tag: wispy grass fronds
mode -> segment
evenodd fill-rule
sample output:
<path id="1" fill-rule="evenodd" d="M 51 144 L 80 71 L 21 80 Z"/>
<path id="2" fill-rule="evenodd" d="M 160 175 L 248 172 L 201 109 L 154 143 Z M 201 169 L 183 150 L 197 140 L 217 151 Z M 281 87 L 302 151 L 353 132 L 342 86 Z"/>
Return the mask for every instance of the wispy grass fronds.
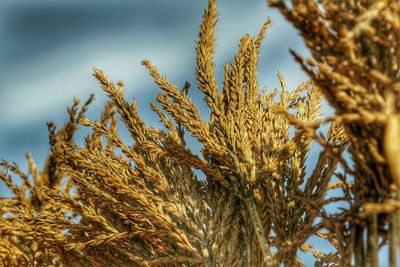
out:
<path id="1" fill-rule="evenodd" d="M 300 31 L 312 55 L 310 59 L 304 60 L 294 52 L 295 59 L 299 62 L 335 110 L 335 120 L 342 122 L 350 144 L 349 148 L 354 164 L 351 173 L 354 178 L 353 194 L 351 212 L 338 223 L 347 228 L 348 236 L 344 245 L 348 253 L 343 259 L 344 265 L 350 265 L 353 255 L 357 266 L 383 266 L 378 261 L 379 248 L 387 243 L 378 241 L 390 239 L 390 266 L 397 266 L 399 262 L 394 251 L 399 249 L 400 233 L 391 230 L 397 228 L 399 218 L 397 212 L 384 212 L 385 209 L 379 208 L 372 212 L 371 207 L 376 207 L 399 200 L 399 168 L 400 164 L 399 121 L 400 41 L 400 6 L 397 0 L 357 1 L 291 1 L 293 7 L 289 8 L 284 1 L 270 0 L 270 4 L 280 10 Z M 371 214 L 365 217 L 360 214 Z"/>
<path id="2" fill-rule="evenodd" d="M 271 23 L 269 17 L 256 36 L 244 35 L 239 42 L 238 50 L 230 63 L 224 65 L 224 78 L 219 89 L 214 61 L 217 9 L 216 0 L 209 0 L 201 25 L 196 50 L 196 80 L 211 114 L 210 120 L 202 120 L 199 109 L 188 95 L 190 84 L 186 82 L 182 89 L 174 85 L 148 60 L 141 61 L 161 91 L 151 107 L 164 126 L 159 129 L 148 126 L 139 115 L 136 102 L 129 103 L 124 96 L 124 82 L 113 83 L 100 69 L 95 68 L 92 73 L 110 99 L 97 120 L 90 120 L 84 115 L 94 96 L 81 105 L 76 98 L 68 110 L 69 120 L 59 131 L 53 122 L 48 123 L 50 149 L 47 162 L 41 172 L 28 153 L 28 173 L 23 172 L 17 165 L 5 161 L 0 164 L 0 178 L 13 193 L 12 197 L 0 199 L 0 264 L 10 266 L 282 266 L 306 266 L 299 255 L 306 252 L 315 258 L 315 266 L 379 266 L 378 257 L 383 246 L 390 245 L 390 266 L 397 265 L 396 251 L 399 247 L 398 214 L 400 206 L 398 190 L 400 185 L 398 96 L 399 90 L 399 4 L 395 1 L 303 1 L 292 1 L 292 8 L 287 7 L 283 1 L 269 1 L 300 29 L 313 58 L 306 60 L 292 52 L 313 81 L 300 84 L 297 88 L 288 88 L 282 74 L 276 74 L 281 88 L 269 91 L 261 90 L 257 78 L 257 68 L 262 42 Z M 337 111 L 332 117 L 321 117 L 321 102 L 324 96 Z M 75 143 L 74 133 L 82 126 L 91 129 L 82 146 Z M 332 251 L 328 253 L 310 243 L 311 237 L 327 240 L 332 246 Z M 321 147 L 314 169 L 307 166 L 313 142 Z M 122 121 L 134 143 L 128 146 L 118 133 L 118 120 Z M 201 153 L 192 150 L 187 137 L 188 133 L 201 144 Z M 330 212 L 329 206 L 347 203 L 338 212 Z M 320 129 L 321 123 L 329 123 L 329 130 L 325 135 Z M 345 158 L 346 149 L 351 154 L 353 162 Z"/>

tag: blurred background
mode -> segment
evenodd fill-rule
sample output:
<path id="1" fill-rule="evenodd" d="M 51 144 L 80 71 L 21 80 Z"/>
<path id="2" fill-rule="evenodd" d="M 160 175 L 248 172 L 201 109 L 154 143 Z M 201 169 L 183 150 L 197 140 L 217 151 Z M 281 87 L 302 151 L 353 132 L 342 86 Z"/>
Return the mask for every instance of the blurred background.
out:
<path id="1" fill-rule="evenodd" d="M 206 0 L 197 1 L 159 0 L 109 1 L 80 1 L 76 0 L 64 1 L 43 0 L 39 1 L 15 1 L 1 0 L 0 6 L 0 158 L 18 162 L 23 167 L 25 152 L 31 152 L 40 167 L 43 164 L 48 150 L 48 139 L 46 122 L 51 120 L 60 125 L 67 120 L 66 106 L 71 104 L 74 95 L 83 101 L 93 92 L 96 96 L 96 100 L 89 109 L 89 116 L 99 117 L 103 101 L 107 98 L 91 75 L 92 68 L 95 66 L 104 70 L 111 80 L 116 81 L 123 79 L 126 83 L 126 96 L 129 102 L 134 98 L 138 101 L 141 114 L 148 123 L 157 123 L 157 119 L 148 107 L 148 103 L 153 100 L 159 90 L 153 83 L 151 77 L 140 63 L 141 59 L 150 59 L 160 71 L 181 88 L 187 79 L 192 85 L 191 89 L 195 102 L 201 103 L 202 96 L 195 93 L 196 83 L 194 79 L 195 43 L 203 11 L 207 4 Z M 223 65 L 232 60 L 238 49 L 238 42 L 245 33 L 255 36 L 267 17 L 272 17 L 273 25 L 269 30 L 261 51 L 261 61 L 259 65 L 259 80 L 261 86 L 266 86 L 270 89 L 277 86 L 276 71 L 281 71 L 287 80 L 290 90 L 307 78 L 289 54 L 287 49 L 292 48 L 305 55 L 305 50 L 299 35 L 282 17 L 277 11 L 269 8 L 264 0 L 241 1 L 237 0 L 220 0 L 218 10 L 220 14 L 217 29 L 216 63 L 219 82 L 222 83 Z"/>
<path id="2" fill-rule="evenodd" d="M 195 43 L 203 12 L 207 4 L 207 0 L 167 0 L 61 1 L 48 0 L 26 1 L 0 0 L 0 159 L 16 162 L 26 171 L 25 152 L 31 152 L 39 167 L 43 166 L 49 149 L 46 121 L 54 121 L 60 126 L 67 121 L 66 105 L 71 105 L 73 96 L 85 101 L 92 92 L 96 95 L 96 101 L 89 107 L 88 118 L 95 119 L 99 117 L 106 97 L 91 74 L 93 66 L 103 69 L 112 81 L 124 80 L 126 84 L 126 98 L 130 101 L 134 99 L 138 101 L 140 115 L 151 125 L 159 125 L 158 120 L 148 106 L 159 92 L 148 73 L 140 63 L 141 59 L 149 59 L 165 75 L 180 88 L 188 80 L 192 85 L 191 92 L 194 102 L 201 106 L 206 120 L 207 112 L 202 102 L 202 95 L 196 92 L 195 69 Z M 245 33 L 255 36 L 268 16 L 272 18 L 273 23 L 262 46 L 258 73 L 260 85 L 270 90 L 279 85 L 275 74 L 280 70 L 286 79 L 290 91 L 307 78 L 287 51 L 291 48 L 305 56 L 307 52 L 297 31 L 275 10 L 270 9 L 264 0 L 220 0 L 218 10 L 220 15 L 217 30 L 216 62 L 218 82 L 222 84 L 223 64 L 232 61 L 240 39 Z M 318 149 L 313 149 L 309 159 L 311 169 L 319 153 Z M 314 241 L 327 252 L 332 249 L 320 239 Z M 0 182 L 0 196 L 10 195 L 4 184 Z M 122 130 L 122 137 L 129 143 L 129 136 Z M 300 255 L 311 263 L 312 256 Z M 192 147 L 198 150 L 198 144 L 191 142 Z M 84 130 L 77 137 L 83 136 Z"/>

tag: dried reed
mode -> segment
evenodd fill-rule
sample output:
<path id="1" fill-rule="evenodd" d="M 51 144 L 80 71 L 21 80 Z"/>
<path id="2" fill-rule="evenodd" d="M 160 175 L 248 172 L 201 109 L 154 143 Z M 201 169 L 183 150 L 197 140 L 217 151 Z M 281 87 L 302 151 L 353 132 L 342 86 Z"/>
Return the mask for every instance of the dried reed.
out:
<path id="1" fill-rule="evenodd" d="M 93 74 L 109 98 L 99 119 L 93 122 L 85 117 L 85 111 L 93 99 L 92 95 L 82 106 L 76 98 L 68 111 L 70 119 L 59 131 L 52 122 L 48 123 L 50 150 L 45 167 L 40 171 L 28 154 L 29 173 L 23 173 L 16 164 L 1 162 L 0 177 L 15 195 L 0 199 L 0 264 L 10 266 L 281 266 L 304 266 L 298 255 L 299 251 L 312 254 L 316 260 L 315 266 L 378 266 L 379 249 L 390 244 L 390 266 L 397 266 L 396 251 L 399 247 L 398 203 L 398 189 L 400 185 L 398 96 L 399 92 L 399 49 L 400 9 L 397 1 L 293 1 L 290 9 L 281 1 L 270 1 L 300 30 L 314 58 L 305 61 L 293 53 L 313 80 L 302 84 L 293 90 L 288 90 L 282 75 L 278 73 L 281 89 L 268 92 L 260 90 L 257 80 L 257 66 L 261 43 L 271 22 L 268 18 L 256 36 L 245 35 L 240 41 L 238 51 L 231 63 L 225 65 L 223 87 L 218 88 L 214 62 L 215 30 L 217 21 L 216 0 L 210 0 L 201 24 L 196 50 L 196 75 L 198 86 L 211 113 L 210 120 L 202 120 L 199 110 L 188 95 L 189 83 L 181 89 L 169 81 L 146 59 L 142 63 L 162 91 L 151 106 L 163 124 L 163 129 L 149 128 L 139 115 L 136 102 L 128 103 L 123 95 L 123 83 L 112 83 L 100 69 L 94 69 Z M 307 174 L 305 169 L 312 142 L 318 143 L 322 149 L 314 169 Z M 312 237 L 326 239 L 333 245 L 335 252 L 324 253 L 306 242 Z M 320 105 L 323 95 L 337 111 L 333 117 L 320 119 Z M 92 128 L 82 147 L 74 143 L 74 134 L 80 125 Z M 117 133 L 118 116 L 134 140 L 134 145 L 126 145 Z M 202 144 L 201 155 L 194 153 L 186 143 L 185 134 L 190 134 Z M 350 207 L 337 213 L 326 212 L 326 206 L 344 200 Z M 326 135 L 317 132 L 322 122 L 331 124 Z M 343 155 L 347 148 L 355 162 L 353 168 Z M 342 189 L 342 197 L 328 197 L 329 191 Z M 205 174 L 205 180 L 196 176 L 194 168 Z M 21 185 L 14 180 L 17 176 L 23 181 Z M 340 164 L 345 173 L 337 171 Z"/>

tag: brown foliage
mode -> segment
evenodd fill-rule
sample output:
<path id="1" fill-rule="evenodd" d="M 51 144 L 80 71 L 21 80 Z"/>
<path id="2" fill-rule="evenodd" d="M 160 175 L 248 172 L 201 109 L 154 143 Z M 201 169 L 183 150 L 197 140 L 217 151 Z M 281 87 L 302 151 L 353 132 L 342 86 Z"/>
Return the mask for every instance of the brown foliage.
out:
<path id="1" fill-rule="evenodd" d="M 198 86 L 211 113 L 210 120 L 203 120 L 188 94 L 190 83 L 180 89 L 169 81 L 146 59 L 142 62 L 162 92 L 157 97 L 157 104 L 150 104 L 164 126 L 163 130 L 150 127 L 139 117 L 136 102 L 128 103 L 123 95 L 123 83 L 112 83 L 100 69 L 94 69 L 93 74 L 110 99 L 97 122 L 87 119 L 84 114 L 93 97 L 80 107 L 77 99 L 68 110 L 71 119 L 58 131 L 53 123 L 48 124 L 51 149 L 44 170 L 40 172 L 28 154 L 29 174 L 24 174 L 16 164 L 1 163 L 0 177 L 13 192 L 15 197 L 0 199 L 0 264 L 11 266 L 276 266 L 304 266 L 297 254 L 300 250 L 316 257 L 316 266 L 349 266 L 354 255 L 356 266 L 377 266 L 379 249 L 386 244 L 390 245 L 392 267 L 397 263 L 395 255 L 399 240 L 397 219 L 399 175 L 398 115 L 399 71 L 399 4 L 395 1 L 355 1 L 323 1 L 318 5 L 313 1 L 292 1 L 293 8 L 289 9 L 282 1 L 270 1 L 301 31 L 314 59 L 305 60 L 294 54 L 313 80 L 288 91 L 283 76 L 278 73 L 281 89 L 268 92 L 258 89 L 257 66 L 261 42 L 271 22 L 268 18 L 256 37 L 246 35 L 240 40 L 239 49 L 232 62 L 225 65 L 223 87 L 218 88 L 214 62 L 215 28 L 217 21 L 216 0 L 210 0 L 202 20 L 196 51 L 196 75 Z M 313 140 L 323 147 L 315 167 L 308 175 L 305 170 L 307 157 Z M 307 243 L 311 236 L 328 240 L 336 250 L 331 253 L 323 253 Z M 322 93 L 337 111 L 333 117 L 323 119 L 319 118 Z M 126 145 L 117 134 L 118 115 L 134 141 L 133 145 Z M 74 141 L 74 134 L 80 125 L 91 128 L 91 134 L 85 137 L 85 145 L 79 147 Z M 192 152 L 186 143 L 185 134 L 190 134 L 202 144 L 201 155 Z M 334 214 L 326 212 L 326 205 L 344 200 L 350 207 Z M 342 157 L 347 146 L 354 160 L 354 168 Z M 316 132 L 322 123 L 330 123 L 327 135 Z M 344 196 L 328 198 L 327 193 L 340 188 Z M 205 180 L 195 176 L 194 168 L 205 174 Z M 12 180 L 19 176 L 23 181 L 20 187 Z M 339 163 L 344 167 L 344 175 L 337 171 Z"/>
<path id="2" fill-rule="evenodd" d="M 382 247 L 390 238 L 390 266 L 397 266 L 396 252 L 398 248 L 400 233 L 397 226 L 400 216 L 395 212 L 398 201 L 400 181 L 400 146 L 398 140 L 400 132 L 399 126 L 400 54 L 400 6 L 397 0 L 378 0 L 311 1 L 292 1 L 292 8 L 288 8 L 283 1 L 270 1 L 271 6 L 277 7 L 300 31 L 312 55 L 310 59 L 304 60 L 293 51 L 293 54 L 313 80 L 315 86 L 320 90 L 335 109 L 335 115 L 331 120 L 342 123 L 349 141 L 349 149 L 355 166 L 346 172 L 354 177 L 352 192 L 354 198 L 351 202 L 351 209 L 340 218 L 339 224 L 347 223 L 346 235 L 342 228 L 339 233 L 346 240 L 342 249 L 345 256 L 342 260 L 349 266 L 353 254 L 356 266 L 378 266 L 378 247 Z M 383 235 L 384 241 L 378 242 L 381 234 L 389 222 L 389 232 Z"/>

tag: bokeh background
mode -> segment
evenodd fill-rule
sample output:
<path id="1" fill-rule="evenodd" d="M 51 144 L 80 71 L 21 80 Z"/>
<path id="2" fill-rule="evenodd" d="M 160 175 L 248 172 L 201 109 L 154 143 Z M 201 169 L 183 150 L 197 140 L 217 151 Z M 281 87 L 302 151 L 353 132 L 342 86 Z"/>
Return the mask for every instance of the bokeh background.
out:
<path id="1" fill-rule="evenodd" d="M 208 5 L 206 0 L 129 0 L 98 1 L 10 0 L 0 0 L 0 159 L 16 162 L 26 171 L 25 153 L 30 152 L 39 166 L 43 166 L 49 148 L 46 121 L 54 121 L 61 126 L 67 119 L 66 106 L 71 104 L 74 95 L 84 101 L 93 92 L 97 99 L 89 108 L 88 117 L 94 119 L 99 116 L 106 97 L 91 74 L 93 66 L 103 69 L 112 81 L 124 80 L 126 84 L 126 99 L 138 101 L 140 113 L 148 124 L 158 126 L 158 121 L 148 106 L 159 92 L 148 73 L 140 63 L 141 59 L 150 59 L 159 71 L 180 87 L 188 80 L 192 85 L 191 92 L 194 102 L 200 105 L 205 117 L 207 112 L 202 102 L 202 96 L 196 91 L 195 70 L 195 43 L 204 8 Z M 275 74 L 280 70 L 286 78 L 289 90 L 308 79 L 287 51 L 291 48 L 303 55 L 308 54 L 297 31 L 275 10 L 270 9 L 264 0 L 220 0 L 218 10 L 220 15 L 217 30 L 216 64 L 218 81 L 222 85 L 223 64 L 230 62 L 237 51 L 240 38 L 245 34 L 256 35 L 268 16 L 272 17 L 273 23 L 262 46 L 259 68 L 259 84 L 271 90 L 279 85 Z M 326 252 L 333 250 L 325 241 L 318 239 L 311 242 Z M 315 147 L 309 157 L 309 170 L 314 165 L 319 152 Z M 0 197 L 11 194 L 0 180 Z M 311 265 L 313 258 L 309 255 L 299 255 Z M 122 131 L 123 138 L 130 143 L 127 133 Z M 192 141 L 193 150 L 199 145 Z M 83 136 L 84 130 L 77 137 Z"/>
<path id="2" fill-rule="evenodd" d="M 106 97 L 91 74 L 92 68 L 95 66 L 104 70 L 112 81 L 123 79 L 126 83 L 126 95 L 129 100 L 135 98 L 139 103 L 141 113 L 146 121 L 154 124 L 157 120 L 148 107 L 149 103 L 159 91 L 145 69 L 141 66 L 140 61 L 145 58 L 151 60 L 161 72 L 180 87 L 188 80 L 192 85 L 192 92 L 197 87 L 194 79 L 195 43 L 203 11 L 207 4 L 206 0 L 186 0 L 80 1 L 76 0 L 64 1 L 26 1 L 0 0 L 0 158 L 18 162 L 23 166 L 25 152 L 31 152 L 39 165 L 43 164 L 48 148 L 48 140 L 46 122 L 51 120 L 60 125 L 67 120 L 65 107 L 71 104 L 73 96 L 77 96 L 84 101 L 91 93 L 95 93 L 96 100 L 89 110 L 89 115 L 98 116 Z M 286 78 L 290 89 L 307 78 L 288 53 L 288 49 L 293 48 L 305 55 L 305 50 L 299 35 L 282 17 L 278 12 L 269 8 L 264 0 L 220 0 L 218 9 L 220 13 L 217 34 L 216 62 L 218 78 L 222 82 L 223 64 L 231 61 L 238 48 L 238 43 L 241 36 L 247 33 L 255 36 L 268 15 L 271 16 L 274 24 L 269 30 L 261 51 L 262 55 L 259 71 L 260 84 L 271 89 L 277 86 L 276 71 L 281 71 Z M 194 94 L 195 101 L 201 102 L 202 95 Z"/>

